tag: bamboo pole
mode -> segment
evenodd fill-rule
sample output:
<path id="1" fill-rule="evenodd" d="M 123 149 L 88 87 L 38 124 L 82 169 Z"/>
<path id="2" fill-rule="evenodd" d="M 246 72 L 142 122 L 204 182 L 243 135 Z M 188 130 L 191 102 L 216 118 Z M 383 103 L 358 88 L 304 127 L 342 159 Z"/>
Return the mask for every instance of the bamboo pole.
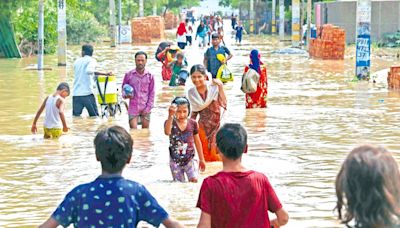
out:
<path id="1" fill-rule="evenodd" d="M 118 0 L 118 44 L 121 44 L 121 34 L 122 18 L 122 5 L 121 0 Z"/>
<path id="2" fill-rule="evenodd" d="M 58 53 L 58 66 L 66 66 L 66 1 L 64 0 L 58 0 L 58 5 L 57 3 L 58 9 L 58 24 L 57 28 L 58 32 L 58 49 L 57 47 Z"/>
<path id="3" fill-rule="evenodd" d="M 307 46 L 307 50 L 309 50 L 310 44 L 311 28 L 311 21 L 312 5 L 312 0 L 307 0 L 307 31 L 306 38 Z"/>
<path id="4" fill-rule="evenodd" d="M 39 0 L 39 5 L 38 10 L 39 14 L 38 29 L 38 70 L 43 70 L 43 66 L 44 62 L 43 58 L 44 50 L 44 0 Z"/>
<path id="5" fill-rule="evenodd" d="M 110 45 L 111 47 L 115 47 L 116 46 L 115 31 L 116 24 L 115 17 L 115 1 L 113 0 L 109 0 L 110 20 Z"/>
<path id="6" fill-rule="evenodd" d="M 284 0 L 279 0 L 279 35 L 280 41 L 283 41 L 284 39 L 284 30 L 285 24 L 284 26 L 285 21 L 284 2 Z"/>

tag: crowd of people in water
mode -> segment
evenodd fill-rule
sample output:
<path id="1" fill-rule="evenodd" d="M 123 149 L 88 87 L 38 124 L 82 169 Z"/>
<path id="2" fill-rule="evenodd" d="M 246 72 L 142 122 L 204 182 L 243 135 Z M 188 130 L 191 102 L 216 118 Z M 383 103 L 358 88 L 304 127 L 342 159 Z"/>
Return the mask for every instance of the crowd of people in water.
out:
<path id="1" fill-rule="evenodd" d="M 227 123 L 220 127 L 222 113 L 228 108 L 228 99 L 225 94 L 223 81 L 219 77 L 219 69 L 233 57 L 232 52 L 223 44 L 223 29 L 221 17 L 203 17 L 197 29 L 195 40 L 199 39 L 199 47 L 206 47 L 203 63 L 193 64 L 184 79 L 179 75 L 189 66 L 183 51 L 184 47 L 192 44 L 191 35 L 193 31 L 188 19 L 180 24 L 177 30 L 177 45 L 171 44 L 155 55 L 162 64 L 162 77 L 157 77 L 145 68 L 149 55 L 141 50 L 134 55 L 136 67 L 124 75 L 122 83 L 122 94 L 125 99 L 129 99 L 129 125 L 132 129 L 149 127 L 155 96 L 155 80 L 160 78 L 171 86 L 185 86 L 186 79 L 191 79 L 193 87 L 188 90 L 187 96 L 175 97 L 165 112 L 164 132 L 169 138 L 169 163 L 173 180 L 180 182 L 197 182 L 199 178 L 199 171 L 204 171 L 208 162 L 222 161 L 222 170 L 216 174 L 205 178 L 202 184 L 196 206 L 201 210 L 198 227 L 272 227 L 277 228 L 288 223 L 289 217 L 273 187 L 265 175 L 242 166 L 242 155 L 248 152 L 247 133 L 244 127 L 237 123 Z M 71 190 L 51 216 L 41 227 L 67 226 L 71 224 L 77 227 L 136 227 L 139 221 L 145 221 L 157 227 L 161 224 L 167 227 L 184 227 L 180 222 L 172 218 L 145 187 L 139 183 L 123 178 L 122 172 L 126 164 L 131 162 L 133 143 L 132 136 L 121 126 L 110 126 L 99 129 L 94 139 L 96 159 L 101 162 L 102 172 L 93 182 L 80 185 Z M 390 152 L 383 148 L 371 145 L 363 145 L 352 150 L 342 165 L 335 182 L 336 190 L 338 219 L 347 225 L 357 227 L 400 227 L 400 175 L 398 165 Z M 82 46 L 82 56 L 74 62 L 74 80 L 72 92 L 72 116 L 80 116 L 84 108 L 92 116 L 98 116 L 96 99 L 92 91 L 94 78 L 99 75 L 111 75 L 111 72 L 97 72 L 96 61 L 92 56 L 94 47 L 88 44 Z M 45 109 L 44 126 L 44 138 L 57 138 L 69 130 L 64 115 L 65 98 L 71 94 L 69 84 L 63 82 L 58 85 L 55 93 L 46 98 L 36 114 L 31 130 L 33 134 L 38 131 L 36 124 L 41 114 Z M 250 51 L 249 64 L 243 69 L 242 90 L 245 94 L 246 108 L 267 108 L 267 71 L 259 53 L 256 49 Z M 232 21 L 232 28 L 243 31 L 240 22 Z M 274 218 L 269 218 L 268 211 L 275 214 Z"/>

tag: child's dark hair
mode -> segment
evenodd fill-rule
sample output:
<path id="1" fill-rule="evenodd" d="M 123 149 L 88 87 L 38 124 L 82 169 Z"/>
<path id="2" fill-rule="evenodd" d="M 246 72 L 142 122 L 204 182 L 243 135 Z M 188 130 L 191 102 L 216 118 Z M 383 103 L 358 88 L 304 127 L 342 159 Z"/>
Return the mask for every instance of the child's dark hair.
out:
<path id="1" fill-rule="evenodd" d="M 216 135 L 216 140 L 217 146 L 220 152 L 227 158 L 232 160 L 236 160 L 242 156 L 246 149 L 247 145 L 247 133 L 245 129 L 239 124 L 233 123 L 225 123 L 219 130 Z"/>
<path id="2" fill-rule="evenodd" d="M 199 64 L 195 64 L 197 65 L 194 65 L 191 67 L 190 74 L 192 74 L 197 71 L 206 76 L 207 75 L 206 73 L 206 69 L 203 65 Z"/>
<path id="3" fill-rule="evenodd" d="M 175 104 L 178 106 L 181 105 L 186 105 L 188 108 L 188 116 L 190 115 L 191 109 L 190 103 L 188 99 L 185 97 L 177 97 L 170 103 Z"/>
<path id="4" fill-rule="evenodd" d="M 346 225 L 354 219 L 355 227 L 394 227 L 400 224 L 400 175 L 399 168 L 395 160 L 389 152 L 385 148 L 368 145 L 363 145 L 352 150 L 344 162 L 336 179 L 336 189 L 338 218 Z"/>
<path id="5" fill-rule="evenodd" d="M 86 44 L 82 46 L 82 51 L 84 55 L 92 56 L 93 52 L 93 46 L 89 44 Z"/>
<path id="6" fill-rule="evenodd" d="M 97 158 L 101 161 L 102 169 L 110 173 L 116 173 L 121 171 L 124 167 L 132 154 L 133 140 L 130 134 L 123 128 L 119 126 L 111 126 L 99 130 L 94 140 L 95 150 Z"/>
<path id="7" fill-rule="evenodd" d="M 70 93 L 70 89 L 69 84 L 65 82 L 61 82 L 57 87 L 57 91 L 60 91 L 65 90 L 69 93 Z"/>
<path id="8" fill-rule="evenodd" d="M 178 52 L 176 56 L 177 60 L 178 58 L 182 58 L 183 59 L 184 58 L 184 54 L 182 52 Z"/>
<path id="9" fill-rule="evenodd" d="M 146 60 L 148 57 L 146 52 L 142 51 L 139 51 L 135 53 L 135 58 L 136 60 L 137 56 L 142 55 L 144 55 Z"/>

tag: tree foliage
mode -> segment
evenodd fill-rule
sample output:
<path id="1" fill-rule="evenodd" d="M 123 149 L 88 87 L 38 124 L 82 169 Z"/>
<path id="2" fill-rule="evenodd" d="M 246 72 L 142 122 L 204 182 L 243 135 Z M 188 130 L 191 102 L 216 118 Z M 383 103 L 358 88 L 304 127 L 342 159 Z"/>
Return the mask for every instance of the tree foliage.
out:
<path id="1" fill-rule="evenodd" d="M 68 44 L 78 44 L 84 42 L 94 42 L 107 35 L 107 29 L 109 22 L 109 0 L 66 0 L 67 8 L 67 34 Z M 38 0 L 0 0 L 0 15 L 4 15 L 9 18 L 14 30 L 18 43 L 25 42 L 32 46 L 37 46 L 38 26 Z M 57 0 L 44 0 L 45 14 L 44 13 L 45 26 L 45 53 L 51 53 L 55 52 L 57 43 Z M 144 7 L 145 15 L 152 15 L 154 2 L 157 4 L 157 14 L 160 15 L 169 10 L 179 13 L 180 9 L 195 6 L 199 4 L 199 0 L 144 0 Z M 124 24 L 134 17 L 138 17 L 138 0 L 122 0 L 122 19 Z M 118 10 L 118 0 L 115 0 L 116 8 Z"/>

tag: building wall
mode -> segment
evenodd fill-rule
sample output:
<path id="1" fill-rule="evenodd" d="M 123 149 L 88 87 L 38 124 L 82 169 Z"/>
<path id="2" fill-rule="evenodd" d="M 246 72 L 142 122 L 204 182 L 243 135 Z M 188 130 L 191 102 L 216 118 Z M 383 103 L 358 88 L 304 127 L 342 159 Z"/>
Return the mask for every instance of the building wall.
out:
<path id="1" fill-rule="evenodd" d="M 376 42 L 383 38 L 385 33 L 393 33 L 400 30 L 400 0 L 387 0 L 385 1 L 372 1 L 371 18 L 371 38 L 373 42 Z M 355 43 L 356 31 L 356 1 L 346 1 L 344 2 L 318 3 L 315 4 L 321 4 L 321 20 L 322 24 L 327 23 L 342 27 L 346 30 L 346 43 Z"/>

